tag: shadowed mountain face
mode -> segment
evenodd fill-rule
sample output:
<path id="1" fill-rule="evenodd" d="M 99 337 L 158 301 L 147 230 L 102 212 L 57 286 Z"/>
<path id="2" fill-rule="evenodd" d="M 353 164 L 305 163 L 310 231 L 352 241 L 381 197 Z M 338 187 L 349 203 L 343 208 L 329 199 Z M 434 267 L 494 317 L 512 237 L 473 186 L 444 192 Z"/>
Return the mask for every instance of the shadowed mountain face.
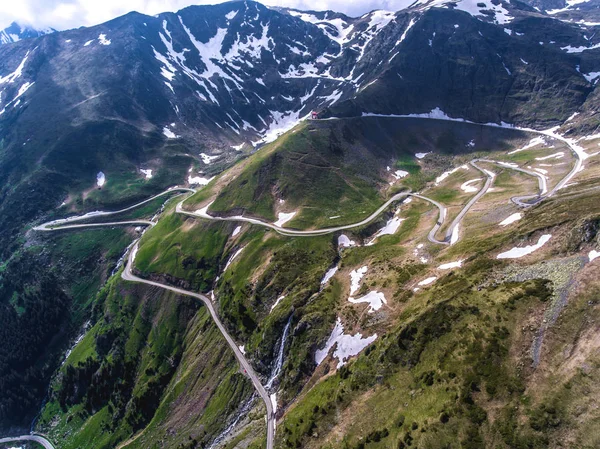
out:
<path id="1" fill-rule="evenodd" d="M 43 218 L 128 205 L 174 185 L 192 184 L 199 175 L 207 178 L 271 141 L 315 110 L 323 117 L 359 117 L 365 114 L 404 115 L 428 113 L 438 109 L 452 118 L 544 128 L 560 124 L 579 112 L 571 126 L 592 131 L 597 127 L 597 81 L 600 76 L 600 36 L 596 32 L 597 0 L 580 3 L 559 0 L 527 1 L 471 0 L 455 1 L 418 1 L 409 8 L 395 12 L 375 11 L 355 19 L 333 11 L 305 12 L 284 8 L 270 9 L 258 3 L 236 1 L 213 6 L 194 6 L 152 17 L 134 12 L 94 27 L 59 32 L 31 30 L 14 24 L 0 33 L 0 73 L 0 264 L 13 259 L 9 273 L 26 273 L 29 281 L 39 282 L 32 273 L 42 269 L 18 251 L 38 243 L 27 226 Z M 31 370 L 20 392 L 10 397 L 10 405 L 0 404 L 0 425 L 22 424 L 34 415 L 53 369 L 50 353 L 32 351 L 22 363 L 24 370 Z M 57 288 L 44 340 L 56 338 L 56 349 L 65 343 L 65 320 L 71 299 L 62 296 Z M 349 158 L 355 166 L 359 126 L 337 130 L 332 136 L 347 138 Z M 0 283 L 5 287 L 0 300 L 5 306 L 22 284 Z M 0 383 L 0 401 L 15 384 L 18 373 L 10 371 L 11 383 Z M 0 314 L 16 330 L 13 308 L 8 306 Z M 43 297 L 41 288 L 29 293 L 31 308 Z M 47 318 L 41 313 L 26 327 L 34 330 Z M 105 269 L 109 258 L 95 253 L 87 268 L 101 259 Z M 53 276 L 41 280 L 46 287 L 64 281 Z M 321 195 L 322 184 L 314 186 L 315 198 Z M 277 153 L 272 167 L 280 169 Z M 381 152 L 388 151 L 388 141 L 381 145 Z M 154 171 L 151 180 L 141 171 Z M 106 184 L 96 183 L 100 172 Z M 46 254 L 48 265 L 56 263 Z M 323 155 L 314 150 L 315 160 Z M 36 339 L 28 346 L 40 346 Z"/>

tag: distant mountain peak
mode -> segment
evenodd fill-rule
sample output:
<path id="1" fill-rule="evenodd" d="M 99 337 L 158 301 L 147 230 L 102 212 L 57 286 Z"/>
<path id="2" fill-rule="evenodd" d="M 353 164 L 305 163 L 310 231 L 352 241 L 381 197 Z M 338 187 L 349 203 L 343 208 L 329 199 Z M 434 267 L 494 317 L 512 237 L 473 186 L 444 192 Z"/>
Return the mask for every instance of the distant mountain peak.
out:
<path id="1" fill-rule="evenodd" d="M 8 27 L 0 31 L 0 45 L 8 44 L 20 41 L 20 40 L 39 37 L 48 34 L 55 32 L 57 30 L 50 28 L 38 29 L 25 25 L 21 25 L 16 22 L 12 22 Z"/>

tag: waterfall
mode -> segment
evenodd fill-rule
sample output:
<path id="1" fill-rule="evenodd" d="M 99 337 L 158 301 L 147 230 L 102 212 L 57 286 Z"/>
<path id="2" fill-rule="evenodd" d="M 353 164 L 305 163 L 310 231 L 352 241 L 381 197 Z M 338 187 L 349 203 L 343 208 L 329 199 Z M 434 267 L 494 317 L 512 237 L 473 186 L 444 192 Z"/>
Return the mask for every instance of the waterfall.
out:
<path id="1" fill-rule="evenodd" d="M 284 359 L 284 354 L 285 344 L 289 333 L 289 329 L 291 325 L 293 314 L 291 314 L 284 328 L 283 334 L 280 345 L 277 358 L 270 377 L 264 388 L 268 390 L 272 388 L 274 382 L 278 376 L 280 374 Z"/>
<path id="2" fill-rule="evenodd" d="M 252 407 L 256 393 L 254 393 L 242 407 L 241 409 L 229 426 L 215 438 L 211 444 L 207 449 L 213 449 L 222 442 L 225 438 L 234 428 L 242 418 L 248 414 Z"/>

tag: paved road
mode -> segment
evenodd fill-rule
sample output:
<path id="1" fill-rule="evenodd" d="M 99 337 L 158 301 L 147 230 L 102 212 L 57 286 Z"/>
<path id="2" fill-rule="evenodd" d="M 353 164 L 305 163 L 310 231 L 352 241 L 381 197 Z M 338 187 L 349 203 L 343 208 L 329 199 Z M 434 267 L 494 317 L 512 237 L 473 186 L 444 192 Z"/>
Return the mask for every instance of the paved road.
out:
<path id="1" fill-rule="evenodd" d="M 55 224 L 50 227 L 46 227 L 46 223 L 33 229 L 39 231 L 45 231 L 45 232 L 62 230 L 71 229 L 76 229 L 92 227 L 113 226 L 152 226 L 156 223 L 148 220 L 133 220 L 129 221 L 112 222 L 98 223 L 88 223 L 82 224 L 64 225 L 60 226 Z"/>
<path id="2" fill-rule="evenodd" d="M 542 174 L 534 171 L 516 167 L 506 163 L 485 159 L 479 159 L 480 162 L 494 164 L 502 168 L 521 172 L 537 178 L 540 191 L 540 193 L 536 195 L 516 196 L 511 198 L 511 201 L 518 206 L 523 207 L 529 207 L 534 205 L 546 198 L 548 193 L 546 177 Z"/>
<path id="3" fill-rule="evenodd" d="M 455 230 L 460 224 L 464 217 L 475 203 L 489 190 L 496 176 L 493 172 L 483 169 L 476 164 L 477 159 L 470 162 L 473 167 L 483 173 L 486 177 L 486 181 L 484 185 L 475 196 L 473 196 L 467 204 L 463 208 L 451 223 L 446 232 L 444 242 L 451 242 L 452 236 Z"/>
<path id="4" fill-rule="evenodd" d="M 567 145 L 575 156 L 576 160 L 572 170 L 552 189 L 548 192 L 546 196 L 549 197 L 555 194 L 559 190 L 563 188 L 582 168 L 584 159 L 588 157 L 581 147 L 580 147 L 570 139 L 565 138 L 549 130 L 541 131 L 526 129 L 526 130 L 557 139 Z"/>
<path id="5" fill-rule="evenodd" d="M 269 395 L 261 383 L 258 376 L 222 323 L 215 310 L 212 302 L 207 296 L 164 284 L 140 278 L 133 274 L 132 270 L 139 245 L 139 240 L 135 242 L 129 253 L 127 264 L 122 273 L 122 278 L 127 281 L 140 283 L 165 289 L 181 295 L 193 297 L 202 301 L 209 311 L 213 320 L 231 348 L 244 371 L 251 380 L 255 389 L 259 394 L 265 404 L 267 412 L 267 449 L 273 449 L 274 438 L 275 434 L 275 417 L 273 411 L 273 406 Z"/>
<path id="6" fill-rule="evenodd" d="M 240 216 L 232 217 L 217 217 L 209 215 L 206 211 L 191 212 L 183 210 L 184 199 L 177 204 L 176 213 L 218 221 L 242 221 L 269 228 L 283 235 L 292 236 L 318 236 L 358 227 L 368 224 L 386 210 L 392 203 L 411 196 L 427 201 L 436 206 L 439 212 L 438 219 L 428 234 L 429 241 L 438 244 L 448 245 L 453 232 L 473 205 L 488 191 L 496 175 L 478 166 L 477 162 L 499 163 L 493 161 L 476 159 L 470 162 L 472 166 L 486 175 L 486 183 L 461 211 L 450 225 L 443 241 L 434 237 L 447 218 L 447 208 L 434 200 L 419 194 L 404 192 L 398 193 L 388 200 L 368 217 L 357 223 L 342 226 L 306 231 L 287 229 L 258 219 Z M 131 272 L 140 241 L 136 241 L 129 254 L 127 266 L 122 274 L 123 280 L 159 287 L 183 295 L 197 298 L 205 304 L 218 328 L 234 352 L 237 359 L 251 380 L 256 390 L 265 404 L 267 411 L 267 449 L 273 449 L 275 430 L 275 420 L 272 403 L 268 394 L 262 385 L 257 375 L 221 322 L 210 299 L 204 295 L 140 278 Z M 183 191 L 195 193 L 195 189 L 179 188 L 172 188 L 153 197 L 122 210 L 110 212 L 94 212 L 81 216 L 51 221 L 35 227 L 34 230 L 45 231 L 80 228 L 95 226 L 137 225 L 154 226 L 154 222 L 144 220 L 89 224 L 69 224 L 78 221 L 126 212 L 174 191 Z M 506 168 L 513 169 L 539 178 L 541 195 L 526 198 L 537 198 L 532 204 L 523 202 L 526 197 L 522 197 L 515 203 L 525 206 L 536 204 L 543 199 L 552 195 L 569 182 L 581 168 L 584 153 L 567 139 L 550 132 L 519 128 L 513 128 L 544 135 L 564 141 L 576 156 L 576 163 L 572 170 L 549 192 L 542 194 L 547 189 L 544 176 L 535 172 L 499 164 Z M 54 449 L 50 443 L 41 437 L 33 436 L 24 436 L 18 438 L 39 441 L 48 449 Z M 8 441 L 19 441 L 12 439 Z"/>
<path id="7" fill-rule="evenodd" d="M 63 229 L 67 229 L 67 225 L 74 222 L 108 216 L 123 213 L 134 209 L 152 201 L 155 199 L 176 191 L 196 193 L 194 189 L 186 188 L 174 187 L 167 190 L 145 200 L 123 209 L 115 211 L 98 211 L 92 212 L 79 216 L 67 217 L 69 218 L 55 220 L 47 222 L 33 228 L 35 231 L 48 231 L 59 226 Z M 74 226 L 69 227 L 73 228 Z"/>
<path id="8" fill-rule="evenodd" d="M 433 243 L 446 244 L 446 242 L 435 239 L 436 232 L 443 223 L 447 214 L 447 209 L 440 203 L 432 199 L 419 194 L 407 192 L 402 192 L 393 196 L 368 217 L 359 222 L 351 224 L 334 227 L 311 230 L 295 230 L 281 227 L 269 222 L 254 218 L 239 216 L 225 217 L 213 216 L 204 211 L 189 212 L 183 209 L 184 200 L 179 203 L 176 208 L 176 212 L 185 215 L 196 218 L 204 218 L 209 220 L 218 221 L 245 222 L 269 228 L 283 235 L 290 236 L 319 236 L 363 226 L 371 222 L 380 215 L 393 203 L 410 196 L 422 199 L 431 203 L 437 207 L 439 211 L 438 220 L 430 232 L 428 237 Z"/>
<path id="9" fill-rule="evenodd" d="M 42 445 L 46 449 L 55 449 L 55 448 L 50 441 L 43 437 L 38 435 L 25 435 L 23 436 L 13 437 L 1 438 L 0 443 L 16 443 L 20 442 L 33 441 L 38 443 Z"/>

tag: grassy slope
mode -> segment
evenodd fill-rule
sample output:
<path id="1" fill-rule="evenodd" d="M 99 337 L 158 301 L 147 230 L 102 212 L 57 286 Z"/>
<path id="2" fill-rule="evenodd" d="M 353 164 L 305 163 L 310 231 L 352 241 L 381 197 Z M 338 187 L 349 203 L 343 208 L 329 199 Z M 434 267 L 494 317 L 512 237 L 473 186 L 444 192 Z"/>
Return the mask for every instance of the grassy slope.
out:
<path id="1" fill-rule="evenodd" d="M 127 284 L 115 278 L 99 294 L 96 304 L 98 320 L 71 354 L 53 383 L 51 399 L 44 409 L 39 426 L 64 448 L 111 448 L 121 441 L 130 441 L 125 447 L 151 447 L 168 434 L 174 446 L 192 441 L 210 441 L 226 426 L 227 418 L 252 391 L 250 383 L 237 371 L 233 356 L 206 312 L 196 301 L 132 284 Z M 177 437 L 170 433 L 173 427 L 178 429 Z M 136 435 L 148 425 L 148 430 Z"/>
<path id="2" fill-rule="evenodd" d="M 339 274 L 320 292 L 319 279 L 337 258 L 334 235 L 315 238 L 288 238 L 245 224 L 239 236 L 230 236 L 237 224 L 186 219 L 168 212 L 143 239 L 137 262 L 139 272 L 208 292 L 219 274 L 216 290 L 221 315 L 260 372 L 266 375 L 278 348 L 283 327 L 292 313 L 292 328 L 285 352 L 284 371 L 277 388 L 280 407 L 292 404 L 277 427 L 279 447 L 409 447 L 441 448 L 460 443 L 461 447 L 490 448 L 548 447 L 548 432 L 561 436 L 572 426 L 572 438 L 588 438 L 587 447 L 594 447 L 587 432 L 598 419 L 591 410 L 581 424 L 565 418 L 582 404 L 555 387 L 556 377 L 537 377 L 524 368 L 530 341 L 521 329 L 532 324 L 530 317 L 540 317 L 549 302 L 549 291 L 542 280 L 506 281 L 499 274 L 506 267 L 490 258 L 490 252 L 549 227 L 579 229 L 572 216 L 585 217 L 595 210 L 594 195 L 568 200 L 557 198 L 536 208 L 512 229 L 485 229 L 485 239 L 472 228 L 457 245 L 445 250 L 427 246 L 430 256 L 442 255 L 445 261 L 468 258 L 466 268 L 447 273 L 430 288 L 415 294 L 411 288 L 433 267 L 421 264 L 411 251 L 423 239 L 433 219 L 430 206 L 417 200 L 402 208 L 400 215 L 405 220 L 396 235 L 380 237 L 375 245 L 343 251 Z M 161 393 L 159 404 L 145 431 L 127 447 L 147 447 L 174 428 L 185 430 L 168 438 L 170 448 L 208 440 L 216 433 L 216 423 L 233 410 L 223 398 L 233 396 L 235 404 L 250 391 L 224 358 L 221 364 L 195 360 L 201 354 L 211 360 L 220 358 L 214 331 L 201 313 L 187 320 L 184 333 L 171 319 L 173 306 L 169 300 L 156 311 L 138 308 L 122 324 L 123 329 L 142 329 L 123 339 L 126 354 L 143 347 L 149 319 L 163 337 L 146 337 L 154 353 L 141 352 L 132 397 L 142 397 L 158 358 L 173 347 L 181 353 L 181 363 Z M 244 161 L 245 170 L 222 191 L 238 202 L 234 208 L 255 207 L 273 211 L 280 188 L 260 190 L 257 202 L 246 185 L 273 178 L 252 178 L 282 159 L 293 164 L 299 158 L 297 149 L 306 149 L 324 131 L 308 129 L 330 124 L 311 124 Z M 326 363 L 315 371 L 314 352 L 327 339 L 337 315 L 342 317 L 348 331 L 380 335 L 375 343 L 346 368 L 335 372 L 335 363 Z M 361 293 L 375 289 L 384 291 L 389 302 L 383 313 L 371 315 L 347 302 L 348 271 L 364 264 L 370 266 Z M 441 149 L 426 166 L 437 173 L 451 165 L 453 147 L 458 155 L 465 139 L 474 136 L 467 126 L 457 125 L 449 135 L 444 122 L 425 132 Z M 81 438 L 88 427 L 93 432 L 112 421 L 107 405 L 92 416 L 79 416 L 77 406 L 69 411 L 75 426 L 87 423 L 73 438 Z M 580 249 L 581 236 L 575 231 L 566 239 L 563 230 L 554 256 Z M 89 333 L 69 361 L 98 357 Z M 289 180 L 301 202 L 301 174 L 278 171 L 277 181 Z M 107 439 L 129 439 L 133 426 L 125 422 L 109 430 Z M 368 238 L 386 218 L 370 227 L 352 231 L 352 238 Z M 581 374 L 574 384 L 578 391 L 595 391 L 589 378 Z M 585 303 L 579 298 L 568 328 L 576 328 Z M 494 143 L 490 135 L 480 149 L 505 147 L 505 134 Z M 325 198 L 318 219 L 327 220 L 334 200 Z M 114 306 L 102 309 L 119 322 L 122 311 Z M 395 166 L 409 169 L 415 160 L 398 158 Z M 215 400 L 207 405 L 203 402 L 206 382 Z M 243 251 L 223 274 L 225 263 L 241 247 Z M 241 447 L 248 442 L 245 436 L 231 442 L 227 447 Z M 195 200 L 210 198 L 211 188 L 197 194 Z M 269 309 L 280 295 L 286 295 L 271 314 Z M 198 396 L 206 413 L 196 413 Z M 550 333 L 547 347 L 557 344 Z M 484 143 L 480 127 L 472 127 Z M 422 140 L 408 148 L 424 148 Z M 559 335 L 566 340 L 573 336 L 566 332 Z M 169 341 L 158 348 L 153 341 Z M 261 436 L 252 447 L 261 447 Z M 295 197 L 285 196 L 287 206 Z M 556 356 L 565 347 L 552 350 Z"/>
<path id="3" fill-rule="evenodd" d="M 384 335 L 355 361 L 332 375 L 319 379 L 327 370 L 320 369 L 296 404 L 291 406 L 279 426 L 279 447 L 423 447 L 427 448 L 464 447 L 522 448 L 573 447 L 594 448 L 599 442 L 592 431 L 600 416 L 590 405 L 598 393 L 595 382 L 599 360 L 593 351 L 600 345 L 594 335 L 594 319 L 599 309 L 594 298 L 598 288 L 591 265 L 578 274 L 570 306 L 546 335 L 541 367 L 534 371 L 530 368 L 529 348 L 545 311 L 557 307 L 551 295 L 553 282 L 544 286 L 544 279 L 560 279 L 563 274 L 549 272 L 544 262 L 532 271 L 543 279 L 518 282 L 504 280 L 504 265 L 511 274 L 510 265 L 490 260 L 490 250 L 528 236 L 537 230 L 549 230 L 555 237 L 551 256 L 562 257 L 597 239 L 591 230 L 600 215 L 591 192 L 574 198 L 557 198 L 536 208 L 518 224 L 517 229 L 482 240 L 480 236 L 468 238 L 448 250 L 447 259 L 454 260 L 465 253 L 472 256 L 466 268 L 447 274 L 426 291 L 415 294 L 408 288 L 414 275 L 400 274 L 398 282 L 408 284 L 405 294 L 397 296 L 402 312 Z M 345 321 L 355 322 L 357 318 L 345 317 Z"/>
<path id="4" fill-rule="evenodd" d="M 246 161 L 241 172 L 220 191 L 209 210 L 217 214 L 231 214 L 248 213 L 274 222 L 277 211 L 300 211 L 288 226 L 301 228 L 330 226 L 358 221 L 369 214 L 393 192 L 401 188 L 420 190 L 453 162 L 452 157 L 474 151 L 485 152 L 510 148 L 510 144 L 526 137 L 522 132 L 438 121 L 363 118 L 320 122 L 311 122 L 303 124 L 274 143 L 262 149 Z M 389 182 L 393 179 L 387 168 L 408 171 L 410 175 L 394 183 L 394 188 L 390 189 Z M 427 164 L 421 163 L 414 157 L 414 153 L 434 151 L 434 156 L 427 158 Z M 475 140 L 475 148 L 467 145 Z"/>

